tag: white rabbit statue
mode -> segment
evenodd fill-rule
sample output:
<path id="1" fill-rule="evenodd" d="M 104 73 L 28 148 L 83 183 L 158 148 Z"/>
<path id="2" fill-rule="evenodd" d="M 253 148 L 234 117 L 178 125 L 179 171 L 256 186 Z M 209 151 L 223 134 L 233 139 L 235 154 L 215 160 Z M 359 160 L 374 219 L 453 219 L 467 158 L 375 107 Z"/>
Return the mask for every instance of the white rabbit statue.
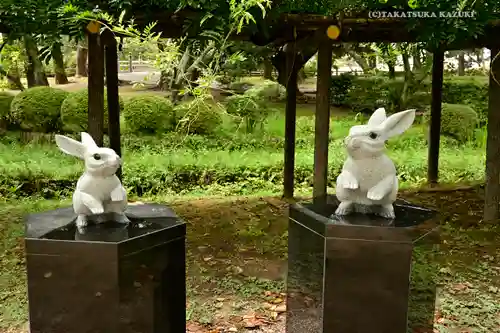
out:
<path id="1" fill-rule="evenodd" d="M 93 214 L 114 213 L 115 218 L 117 223 L 126 223 L 130 222 L 124 213 L 127 207 L 127 194 L 119 179 L 115 174 L 121 164 L 121 159 L 113 149 L 98 147 L 91 136 L 85 132 L 81 132 L 81 143 L 66 136 L 58 135 L 55 136 L 56 143 L 60 150 L 67 154 L 75 156 L 84 160 L 86 170 L 77 182 L 76 189 L 73 195 L 73 208 L 77 216 L 76 225 L 79 230 L 88 225 L 88 216 Z"/>
<path id="2" fill-rule="evenodd" d="M 385 108 L 379 108 L 372 115 L 366 125 L 357 125 L 352 127 L 344 141 L 348 152 L 348 157 L 343 166 L 342 173 L 337 177 L 336 195 L 340 203 L 334 215 L 347 215 L 353 211 L 361 213 L 372 213 L 390 219 L 395 218 L 393 203 L 396 199 L 398 190 L 398 179 L 396 175 L 396 169 L 393 162 L 384 152 L 386 140 L 402 133 L 411 126 L 415 118 L 415 110 L 406 110 L 386 117 Z"/>

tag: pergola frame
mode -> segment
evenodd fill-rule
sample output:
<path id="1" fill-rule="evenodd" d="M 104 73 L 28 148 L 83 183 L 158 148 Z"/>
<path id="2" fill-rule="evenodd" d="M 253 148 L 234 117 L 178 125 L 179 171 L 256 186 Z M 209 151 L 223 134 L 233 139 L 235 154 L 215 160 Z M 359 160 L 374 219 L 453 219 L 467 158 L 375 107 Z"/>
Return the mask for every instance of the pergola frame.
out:
<path id="1" fill-rule="evenodd" d="M 293 65 L 296 55 L 294 48 L 296 32 L 310 33 L 312 38 L 320 38 L 318 54 L 316 105 L 314 175 L 313 195 L 314 201 L 326 200 L 328 179 L 328 145 L 330 112 L 329 93 L 333 44 L 355 42 L 379 42 L 394 43 L 419 41 L 418 29 L 408 29 L 406 19 L 380 19 L 370 20 L 362 18 L 336 18 L 314 15 L 287 14 L 280 17 L 280 43 L 286 43 L 288 79 L 286 86 L 285 136 L 284 153 L 284 198 L 293 198 L 294 188 L 294 173 L 296 118 L 296 98 L 297 70 Z M 428 156 L 428 181 L 432 186 L 438 182 L 438 173 L 444 63 L 444 51 L 484 47 L 490 48 L 492 56 L 489 86 L 488 132 L 486 154 L 486 188 L 484 218 L 490 222 L 499 218 L 500 185 L 500 116 L 493 111 L 500 108 L 500 86 L 495 77 L 500 78 L 500 64 L 492 58 L 500 52 L 500 42 L 496 42 L 496 37 L 500 32 L 500 21 L 492 21 L 487 24 L 483 34 L 472 39 L 447 45 L 443 43 L 438 49 L 430 50 L 433 54 L 432 79 L 432 94 Z M 121 155 L 120 139 L 117 61 L 117 44 L 113 34 L 109 31 L 104 31 L 101 35 L 89 33 L 89 133 L 95 138 L 97 143 L 102 143 L 103 131 L 103 92 L 104 86 L 103 71 L 104 63 L 101 50 L 105 49 L 106 69 L 107 77 L 106 81 L 108 101 L 110 146 Z M 140 17 L 134 22 L 139 26 L 144 26 L 153 20 L 157 22 L 156 29 L 165 33 L 163 37 L 177 37 L 180 33 L 181 18 L 158 13 L 155 17 Z M 338 38 L 334 40 L 328 38 L 326 31 L 329 25 L 336 25 L 341 29 Z M 250 40 L 251 36 L 240 34 L 232 37 L 241 40 Z"/>

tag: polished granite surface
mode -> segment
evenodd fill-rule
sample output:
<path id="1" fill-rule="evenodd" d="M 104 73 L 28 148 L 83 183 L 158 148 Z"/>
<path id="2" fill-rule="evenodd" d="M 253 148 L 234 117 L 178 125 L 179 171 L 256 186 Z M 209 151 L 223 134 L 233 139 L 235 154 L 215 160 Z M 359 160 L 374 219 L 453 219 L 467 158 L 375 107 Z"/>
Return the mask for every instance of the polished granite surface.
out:
<path id="1" fill-rule="evenodd" d="M 373 215 L 366 215 L 358 213 L 340 217 L 333 215 L 338 205 L 338 200 L 332 196 L 328 196 L 327 200 L 322 201 L 318 204 L 310 202 L 298 203 L 292 205 L 289 213 L 289 217 L 294 220 L 298 221 L 306 227 L 326 237 L 374 239 L 409 242 L 418 241 L 424 236 L 433 232 L 437 227 L 436 221 L 437 213 L 432 210 L 417 206 L 402 200 L 397 200 L 394 205 L 396 218 L 392 220 Z"/>
<path id="2" fill-rule="evenodd" d="M 26 226 L 27 236 L 26 240 L 29 306 L 31 333 L 161 333 L 185 333 L 185 224 L 167 207 L 155 204 L 131 206 L 127 214 L 132 222 L 127 226 L 111 223 L 87 226 L 84 233 L 79 233 L 74 224 L 75 217 L 71 209 L 62 209 L 28 216 Z"/>
<path id="3" fill-rule="evenodd" d="M 419 276 L 417 266 L 421 264 L 422 253 L 417 261 L 413 250 L 416 246 L 429 249 L 424 255 L 430 256 L 434 245 L 438 240 L 436 225 L 429 221 L 435 216 L 435 212 L 403 202 L 396 203 L 396 221 L 382 221 L 378 217 L 352 215 L 345 217 L 343 223 L 329 217 L 336 210 L 335 200 L 329 200 L 326 205 L 297 204 L 290 207 L 288 280 L 287 285 L 289 297 L 288 306 L 287 333 L 403 333 L 417 328 L 424 332 L 433 332 L 429 321 L 434 316 L 435 283 L 427 277 Z"/>

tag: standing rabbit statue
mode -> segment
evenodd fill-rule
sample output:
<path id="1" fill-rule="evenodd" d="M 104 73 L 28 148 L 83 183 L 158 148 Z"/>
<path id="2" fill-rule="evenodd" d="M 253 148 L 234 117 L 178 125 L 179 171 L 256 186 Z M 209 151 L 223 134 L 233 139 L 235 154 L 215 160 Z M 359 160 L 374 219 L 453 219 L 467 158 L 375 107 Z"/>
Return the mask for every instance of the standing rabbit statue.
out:
<path id="1" fill-rule="evenodd" d="M 352 212 L 371 213 L 390 219 L 395 218 L 393 203 L 396 199 L 398 190 L 398 179 L 396 175 L 396 169 L 393 162 L 385 153 L 385 142 L 390 138 L 402 134 L 411 126 L 415 118 L 415 110 L 406 110 L 386 117 L 385 108 L 379 108 L 372 115 L 366 125 L 357 125 L 352 127 L 344 141 L 347 149 L 348 157 L 343 166 L 342 173 L 337 177 L 336 195 L 340 203 L 335 213 L 337 215 L 347 215 Z"/>
<path id="2" fill-rule="evenodd" d="M 66 136 L 58 135 L 55 136 L 56 143 L 60 150 L 67 154 L 75 156 L 85 161 L 85 172 L 78 180 L 75 191 L 73 195 L 73 208 L 77 216 L 76 223 L 77 229 L 82 230 L 88 223 L 88 216 L 96 214 L 113 213 L 116 222 L 121 223 L 126 223 L 130 222 L 124 213 L 127 207 L 127 194 L 119 179 L 115 174 L 121 164 L 121 160 L 114 150 L 107 148 L 98 147 L 91 136 L 85 132 L 81 132 L 81 143 Z"/>

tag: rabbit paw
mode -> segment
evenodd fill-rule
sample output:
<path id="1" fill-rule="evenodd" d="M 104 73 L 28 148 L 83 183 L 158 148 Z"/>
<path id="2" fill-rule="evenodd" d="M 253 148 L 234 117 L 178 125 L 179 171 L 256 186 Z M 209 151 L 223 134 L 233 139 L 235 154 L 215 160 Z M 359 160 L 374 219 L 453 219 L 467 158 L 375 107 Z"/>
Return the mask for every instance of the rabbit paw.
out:
<path id="1" fill-rule="evenodd" d="M 389 219 L 393 219 L 395 218 L 395 214 L 393 205 L 391 204 L 387 205 L 383 205 L 378 215 L 385 218 Z"/>
<path id="2" fill-rule="evenodd" d="M 116 188 L 110 193 L 111 198 L 111 201 L 116 202 L 123 201 L 126 199 L 123 188 L 121 186 Z"/>
<path id="3" fill-rule="evenodd" d="M 335 210 L 335 215 L 347 215 L 352 212 L 352 202 L 341 202 L 338 207 L 336 211 Z"/>
<path id="4" fill-rule="evenodd" d="M 357 179 L 352 175 L 348 172 L 342 172 L 338 180 L 340 184 L 341 187 L 345 189 L 358 189 L 359 185 Z"/>
<path id="5" fill-rule="evenodd" d="M 121 214 L 117 214 L 116 218 L 116 222 L 124 224 L 130 223 L 130 221 L 127 216 L 123 213 L 119 213 Z"/>
<path id="6" fill-rule="evenodd" d="M 367 194 L 367 198 L 371 200 L 376 201 L 380 200 L 384 198 L 386 194 L 385 191 L 381 191 L 381 190 L 375 187 L 375 188 L 370 189 Z"/>
<path id="7" fill-rule="evenodd" d="M 97 207 L 91 208 L 90 209 L 93 215 L 94 214 L 100 214 L 104 213 L 104 209 L 101 205 L 101 207 Z"/>
<path id="8" fill-rule="evenodd" d="M 82 215 L 78 215 L 78 216 L 75 222 L 78 229 L 86 227 L 88 224 L 88 222 L 86 216 Z"/>

